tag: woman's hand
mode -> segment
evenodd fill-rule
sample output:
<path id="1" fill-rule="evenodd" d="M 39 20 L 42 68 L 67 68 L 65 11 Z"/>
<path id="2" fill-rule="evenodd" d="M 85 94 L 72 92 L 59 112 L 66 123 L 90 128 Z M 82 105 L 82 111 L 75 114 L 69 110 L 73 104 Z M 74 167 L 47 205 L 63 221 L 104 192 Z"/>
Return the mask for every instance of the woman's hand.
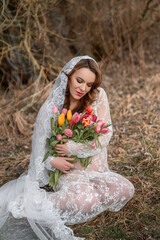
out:
<path id="1" fill-rule="evenodd" d="M 74 164 L 73 164 L 67 161 L 73 161 L 74 159 L 75 158 L 61 157 L 55 157 L 54 159 L 50 161 L 50 164 L 55 168 L 63 172 L 64 173 L 71 173 L 67 170 L 71 170 L 69 169 L 74 168 Z"/>
<path id="2" fill-rule="evenodd" d="M 57 153 L 61 156 L 64 156 L 70 154 L 70 152 L 69 152 L 66 144 L 56 144 L 55 148 Z M 68 140 L 66 139 L 62 140 L 65 142 L 68 142 Z"/>

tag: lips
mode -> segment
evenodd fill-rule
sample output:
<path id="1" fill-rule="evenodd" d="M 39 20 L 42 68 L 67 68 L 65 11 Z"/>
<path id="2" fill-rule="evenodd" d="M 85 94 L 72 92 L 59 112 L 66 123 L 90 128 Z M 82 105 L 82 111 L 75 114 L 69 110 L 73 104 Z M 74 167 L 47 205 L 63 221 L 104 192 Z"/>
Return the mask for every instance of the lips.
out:
<path id="1" fill-rule="evenodd" d="M 78 97 L 79 96 L 82 96 L 83 94 L 79 92 L 77 92 Z"/>

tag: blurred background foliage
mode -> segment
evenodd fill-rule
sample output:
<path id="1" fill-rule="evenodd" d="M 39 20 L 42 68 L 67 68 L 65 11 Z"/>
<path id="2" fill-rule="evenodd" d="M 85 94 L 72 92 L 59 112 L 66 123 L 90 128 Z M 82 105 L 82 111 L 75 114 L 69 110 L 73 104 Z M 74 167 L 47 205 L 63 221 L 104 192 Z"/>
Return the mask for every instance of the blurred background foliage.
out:
<path id="1" fill-rule="evenodd" d="M 114 61 L 118 63 L 127 63 L 140 66 L 141 72 L 144 72 L 146 62 L 150 60 L 157 61 L 152 57 L 156 48 L 160 41 L 160 4 L 159 0 L 97 0 L 11 0 L 0 0 L 0 83 L 5 89 L 10 86 L 15 85 L 19 85 L 33 82 L 38 78 L 43 79 L 43 83 L 53 80 L 65 62 L 74 56 L 87 54 L 95 58 L 96 60 L 101 62 L 102 67 L 106 68 L 110 61 Z"/>

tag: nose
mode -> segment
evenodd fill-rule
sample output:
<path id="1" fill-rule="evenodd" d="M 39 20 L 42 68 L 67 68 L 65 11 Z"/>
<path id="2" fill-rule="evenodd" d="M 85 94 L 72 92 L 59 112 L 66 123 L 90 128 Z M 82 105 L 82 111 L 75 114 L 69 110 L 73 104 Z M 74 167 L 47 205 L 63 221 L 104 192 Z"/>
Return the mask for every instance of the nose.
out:
<path id="1" fill-rule="evenodd" d="M 81 84 L 80 88 L 82 92 L 85 92 L 86 84 L 87 83 L 82 83 L 84 84 Z"/>

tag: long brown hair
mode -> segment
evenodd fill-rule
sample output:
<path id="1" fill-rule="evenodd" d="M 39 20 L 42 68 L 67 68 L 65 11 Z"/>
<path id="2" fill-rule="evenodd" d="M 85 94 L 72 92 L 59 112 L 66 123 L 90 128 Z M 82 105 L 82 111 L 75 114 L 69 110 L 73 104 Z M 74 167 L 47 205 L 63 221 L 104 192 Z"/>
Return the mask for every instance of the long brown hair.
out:
<path id="1" fill-rule="evenodd" d="M 74 72 L 75 73 L 78 69 L 85 68 L 87 68 L 91 70 L 94 74 L 95 73 L 96 78 L 95 81 L 90 90 L 85 96 L 80 99 L 80 103 L 72 112 L 72 113 L 77 112 L 82 113 L 86 107 L 90 105 L 95 101 L 96 97 L 96 93 L 99 92 L 97 88 L 100 86 L 102 79 L 102 75 L 100 70 L 98 66 L 93 60 L 89 59 L 83 59 L 79 61 L 72 70 L 68 73 L 69 74 L 65 73 L 68 78 L 68 81 L 66 89 L 64 105 L 65 108 L 69 109 L 70 103 L 70 99 L 69 94 L 70 96 L 69 86 L 70 82 L 70 78 Z"/>

